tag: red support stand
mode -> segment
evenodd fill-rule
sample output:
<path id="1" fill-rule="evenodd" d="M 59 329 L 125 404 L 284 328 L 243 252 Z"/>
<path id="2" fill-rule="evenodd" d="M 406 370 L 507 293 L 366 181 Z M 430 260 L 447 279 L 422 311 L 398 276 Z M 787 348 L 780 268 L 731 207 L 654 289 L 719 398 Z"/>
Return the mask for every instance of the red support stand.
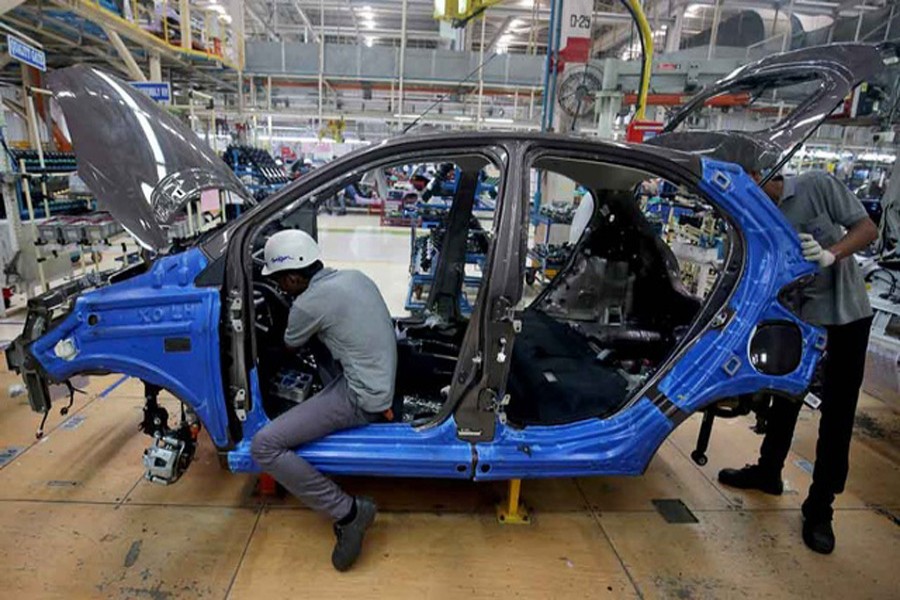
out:
<path id="1" fill-rule="evenodd" d="M 278 485 L 272 476 L 265 473 L 259 475 L 256 487 L 257 495 L 268 497 L 275 497 L 278 493 L 277 489 Z"/>

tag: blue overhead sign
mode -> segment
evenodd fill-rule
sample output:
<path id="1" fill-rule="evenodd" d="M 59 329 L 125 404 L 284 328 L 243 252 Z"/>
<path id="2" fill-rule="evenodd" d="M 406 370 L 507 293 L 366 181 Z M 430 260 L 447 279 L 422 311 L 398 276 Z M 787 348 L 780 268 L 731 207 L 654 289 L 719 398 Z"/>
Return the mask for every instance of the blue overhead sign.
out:
<path id="1" fill-rule="evenodd" d="M 46 71 L 46 58 L 45 53 L 41 50 L 32 46 L 12 35 L 7 35 L 8 51 L 10 57 L 38 69 L 42 71 Z"/>
<path id="2" fill-rule="evenodd" d="M 152 99 L 160 103 L 167 104 L 171 104 L 171 86 L 169 82 L 151 82 L 131 82 L 130 85 L 146 94 Z"/>

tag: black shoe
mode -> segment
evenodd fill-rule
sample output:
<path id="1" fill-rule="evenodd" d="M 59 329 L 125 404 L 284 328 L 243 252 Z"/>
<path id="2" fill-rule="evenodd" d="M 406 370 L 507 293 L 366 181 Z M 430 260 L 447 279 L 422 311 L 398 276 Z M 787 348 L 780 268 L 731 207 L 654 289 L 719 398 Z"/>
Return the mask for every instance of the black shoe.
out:
<path id="1" fill-rule="evenodd" d="M 364 497 L 355 498 L 356 506 L 356 517 L 350 522 L 343 525 L 335 522 L 334 531 L 337 539 L 332 556 L 333 566 L 339 571 L 346 571 L 354 564 L 360 553 L 364 536 L 367 528 L 373 523 L 377 512 L 377 507 L 372 499 Z"/>
<path id="2" fill-rule="evenodd" d="M 742 489 L 756 489 L 772 495 L 781 495 L 783 492 L 783 482 L 779 475 L 774 475 L 764 470 L 758 465 L 748 465 L 740 469 L 724 469 L 719 472 L 718 477 L 719 482 L 727 486 Z"/>
<path id="3" fill-rule="evenodd" d="M 803 539 L 808 548 L 816 552 L 822 554 L 831 554 L 835 546 L 835 538 L 833 528 L 830 520 L 821 520 L 817 521 L 804 519 L 802 531 Z"/>

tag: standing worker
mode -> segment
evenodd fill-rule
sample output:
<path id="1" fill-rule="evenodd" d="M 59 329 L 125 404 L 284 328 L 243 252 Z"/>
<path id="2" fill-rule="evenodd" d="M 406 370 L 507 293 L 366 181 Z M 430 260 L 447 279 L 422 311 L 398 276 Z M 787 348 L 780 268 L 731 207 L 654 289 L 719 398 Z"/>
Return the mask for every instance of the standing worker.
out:
<path id="1" fill-rule="evenodd" d="M 827 345 L 822 367 L 823 397 L 812 484 L 802 506 L 804 543 L 811 549 L 822 554 L 832 553 L 835 543 L 832 521 L 834 496 L 844 490 L 849 468 L 849 451 L 859 391 L 862 384 L 869 333 L 873 315 L 868 299 L 862 274 L 853 257 L 877 238 L 877 229 L 858 199 L 838 180 L 823 171 L 811 171 L 795 177 L 773 177 L 763 189 L 800 234 L 804 258 L 820 265 L 820 273 L 804 290 L 800 318 L 827 329 Z M 775 399 L 769 415 L 768 429 L 761 447 L 759 463 L 739 469 L 723 469 L 718 475 L 720 483 L 742 489 L 756 489 L 779 496 L 783 491 L 781 472 L 789 450 L 802 402 Z M 759 183 L 760 174 L 752 173 Z"/>
<path id="2" fill-rule="evenodd" d="M 267 240 L 264 250 L 265 266 L 261 274 L 275 279 L 282 291 L 294 299 L 283 340 L 289 349 L 297 349 L 307 344 L 314 335 L 328 348 L 334 360 L 341 364 L 343 371 L 314 396 L 282 414 L 259 431 L 252 440 L 251 452 L 255 461 L 289 491 L 311 508 L 333 519 L 336 542 L 332 556 L 333 566 L 340 571 L 348 570 L 358 558 L 365 532 L 375 519 L 377 507 L 370 498 L 350 496 L 296 453 L 296 447 L 324 437 L 330 433 L 382 420 L 392 406 L 397 360 L 396 338 L 391 317 L 377 286 L 360 271 L 326 269 L 320 259 L 320 251 L 312 237 L 302 231 L 286 230 L 275 233 Z"/>

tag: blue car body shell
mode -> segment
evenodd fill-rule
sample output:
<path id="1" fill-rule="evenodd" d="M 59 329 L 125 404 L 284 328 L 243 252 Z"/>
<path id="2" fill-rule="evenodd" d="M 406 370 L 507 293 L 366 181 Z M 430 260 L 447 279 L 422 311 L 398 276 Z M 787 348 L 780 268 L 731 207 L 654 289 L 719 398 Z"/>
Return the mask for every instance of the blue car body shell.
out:
<path id="1" fill-rule="evenodd" d="M 147 272 L 118 283 L 82 294 L 76 300 L 73 308 L 63 321 L 31 345 L 31 351 L 54 381 L 63 381 L 77 373 L 105 372 L 124 373 L 166 389 L 194 409 L 217 446 L 228 445 L 228 422 L 223 393 L 219 343 L 220 291 L 215 288 L 196 287 L 193 282 L 207 264 L 207 257 L 198 249 L 158 259 Z M 73 345 L 74 355 L 69 358 L 58 357 L 55 346 L 64 340 Z"/>
<path id="2" fill-rule="evenodd" d="M 194 279 L 208 264 L 201 250 L 193 249 L 157 260 L 147 273 L 79 296 L 69 316 L 31 346 L 32 353 L 55 382 L 83 372 L 120 372 L 165 388 L 193 408 L 218 448 L 230 447 L 228 412 L 223 388 L 219 341 L 220 290 L 194 286 Z M 701 188 L 739 227 L 745 240 L 744 269 L 727 305 L 734 313 L 722 328 L 708 329 L 673 358 L 656 387 L 682 414 L 690 414 L 722 398 L 765 389 L 796 395 L 806 389 L 822 350 L 823 332 L 793 315 L 778 301 L 779 291 L 802 276 L 816 272 L 814 266 L 803 260 L 796 235 L 771 201 L 738 166 L 705 159 Z M 416 429 L 406 424 L 377 424 L 333 434 L 297 449 L 298 454 L 326 473 L 365 475 L 470 478 L 479 480 L 609 474 L 631 475 L 643 472 L 656 450 L 677 424 L 646 394 L 610 418 L 585 420 L 565 425 L 513 428 L 499 423 L 493 442 L 473 444 L 459 439 L 452 416 L 432 428 Z M 771 319 L 794 322 L 800 330 L 804 344 L 801 363 L 793 373 L 780 376 L 763 375 L 750 364 L 748 346 L 758 324 Z M 250 370 L 252 404 L 240 437 L 227 456 L 229 469 L 236 472 L 258 471 L 250 453 L 250 440 L 266 422 L 256 369 Z"/>

